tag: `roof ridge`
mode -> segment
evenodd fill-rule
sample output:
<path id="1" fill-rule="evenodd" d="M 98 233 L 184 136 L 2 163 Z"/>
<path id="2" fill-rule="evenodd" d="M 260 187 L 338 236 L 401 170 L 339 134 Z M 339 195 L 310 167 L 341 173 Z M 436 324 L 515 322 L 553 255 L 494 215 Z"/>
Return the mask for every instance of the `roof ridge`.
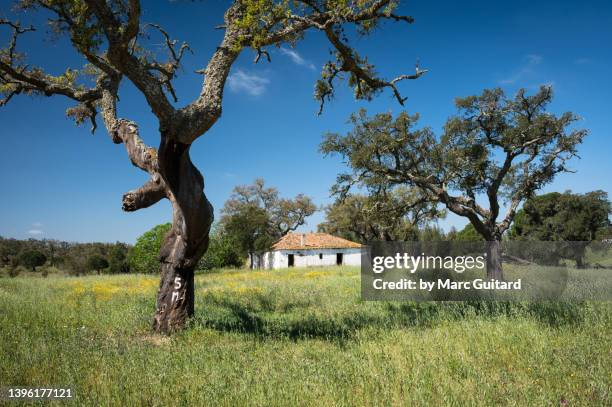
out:
<path id="1" fill-rule="evenodd" d="M 341 237 L 336 236 L 323 232 L 289 232 L 272 245 L 272 250 L 293 250 L 316 249 L 333 249 L 356 248 L 360 248 L 361 244 L 349 240 Z"/>

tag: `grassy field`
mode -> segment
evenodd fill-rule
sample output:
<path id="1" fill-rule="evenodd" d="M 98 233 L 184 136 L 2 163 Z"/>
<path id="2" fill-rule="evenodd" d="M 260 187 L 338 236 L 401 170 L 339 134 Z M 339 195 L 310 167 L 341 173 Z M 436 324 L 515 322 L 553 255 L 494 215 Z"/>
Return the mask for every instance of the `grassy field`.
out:
<path id="1" fill-rule="evenodd" d="M 0 278 L 0 386 L 72 386 L 79 405 L 264 405 L 357 405 L 520 405 L 612 405 L 612 305 L 608 303 L 499 303 L 471 302 L 441 303 L 361 302 L 359 290 L 359 271 L 355 268 L 331 268 L 327 269 L 293 269 L 289 271 L 225 271 L 196 277 L 196 315 L 189 329 L 171 337 L 154 336 L 148 331 L 158 280 L 154 276 L 134 275 L 75 277 L 60 276 Z"/>

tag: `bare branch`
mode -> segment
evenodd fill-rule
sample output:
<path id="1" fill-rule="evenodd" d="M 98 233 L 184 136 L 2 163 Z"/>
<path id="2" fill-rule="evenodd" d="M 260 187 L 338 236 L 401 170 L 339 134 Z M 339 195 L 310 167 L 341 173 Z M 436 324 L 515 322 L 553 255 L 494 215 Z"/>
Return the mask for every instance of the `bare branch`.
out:
<path id="1" fill-rule="evenodd" d="M 178 51 L 175 48 L 177 40 L 172 40 L 167 32 L 162 27 L 157 24 L 147 23 L 144 28 L 148 27 L 152 27 L 158 30 L 163 36 L 165 40 L 165 43 L 169 51 L 171 59 L 171 62 L 169 62 L 168 72 L 174 73 L 179 67 L 185 51 L 190 51 L 193 55 L 193 51 L 186 42 L 182 43 Z"/>
<path id="2" fill-rule="evenodd" d="M 141 187 L 135 190 L 130 191 L 124 194 L 122 201 L 122 209 L 127 212 L 135 211 L 141 209 L 149 207 L 158 202 L 162 199 L 167 198 L 167 193 L 165 185 L 159 174 L 156 174 L 146 183 Z"/>
<path id="3" fill-rule="evenodd" d="M 398 82 L 409 79 L 416 79 L 423 75 L 427 70 L 420 70 L 418 66 L 414 75 L 401 75 L 390 81 L 386 81 L 376 77 L 372 74 L 371 69 L 365 62 L 360 60 L 355 51 L 347 45 L 345 45 L 334 31 L 333 27 L 329 26 L 325 30 L 325 34 L 331 43 L 337 50 L 341 64 L 333 75 L 336 76 L 340 71 L 349 72 L 355 77 L 358 90 L 358 94 L 368 98 L 368 94 L 387 87 L 392 89 L 394 95 L 400 105 L 404 105 L 406 98 L 402 97 L 396 85 Z M 371 89 L 367 92 L 361 88 L 362 84 L 366 85 Z"/>
<path id="4" fill-rule="evenodd" d="M 25 28 L 21 26 L 20 22 L 12 22 L 8 20 L 4 19 L 0 19 L 0 25 L 8 25 L 13 29 L 13 33 L 9 45 L 7 55 L 8 53 L 8 58 L 11 62 L 15 57 L 15 52 L 18 36 L 23 33 L 31 31 L 35 31 L 35 28 L 31 25 Z"/>
<path id="5" fill-rule="evenodd" d="M 138 126 L 133 122 L 123 119 L 119 119 L 114 122 L 113 127 L 109 133 L 116 144 L 124 144 L 130 160 L 132 164 L 145 171 L 151 175 L 151 179 L 140 188 L 128 192 L 123 196 L 122 203 L 122 209 L 125 211 L 134 211 L 151 206 L 164 198 L 169 198 L 169 189 L 159 171 L 158 155 L 156 149 L 145 145 L 139 135 Z M 103 114 L 107 117 L 107 121 L 112 121 L 112 115 L 116 114 L 114 103 L 104 108 Z"/>
<path id="6" fill-rule="evenodd" d="M 243 5 L 239 2 L 234 3 L 225 14 L 223 25 L 218 28 L 225 28 L 224 38 L 205 69 L 196 71 L 204 74 L 204 81 L 200 95 L 194 102 L 179 111 L 180 124 L 179 139 L 182 143 L 189 144 L 211 127 L 221 114 L 221 106 L 224 86 L 231 67 L 238 55 L 244 47 L 253 47 L 257 52 L 255 62 L 259 61 L 262 55 L 269 57 L 264 47 L 285 42 L 294 43 L 308 28 L 324 31 L 338 52 L 338 63 L 328 63 L 324 85 L 317 83 L 317 91 L 322 110 L 325 101 L 333 96 L 333 81 L 340 73 L 345 72 L 351 75 L 357 89 L 357 97 L 367 99 L 374 93 L 385 88 L 391 89 L 396 99 L 403 105 L 405 99 L 401 95 L 397 86 L 400 81 L 418 78 L 428 71 L 417 68 L 415 73 L 410 75 L 401 75 L 391 80 L 384 80 L 375 76 L 370 66 L 359 58 L 354 50 L 342 42 L 333 30 L 345 24 L 364 25 L 368 22 L 385 19 L 412 23 L 413 19 L 408 16 L 401 16 L 391 13 L 386 7 L 391 5 L 391 0 L 378 0 L 362 10 L 357 10 L 352 7 L 340 8 L 321 6 L 314 0 L 299 0 L 307 11 L 302 15 L 303 9 L 289 11 L 278 14 L 270 13 L 260 19 L 262 23 L 254 28 L 241 26 L 241 19 L 244 14 Z"/>
<path id="7" fill-rule="evenodd" d="M 257 54 L 254 60 L 255 65 L 256 64 L 259 62 L 260 58 L 262 55 L 265 56 L 268 62 L 271 62 L 271 58 L 270 54 L 266 50 L 259 47 L 257 49 Z"/>

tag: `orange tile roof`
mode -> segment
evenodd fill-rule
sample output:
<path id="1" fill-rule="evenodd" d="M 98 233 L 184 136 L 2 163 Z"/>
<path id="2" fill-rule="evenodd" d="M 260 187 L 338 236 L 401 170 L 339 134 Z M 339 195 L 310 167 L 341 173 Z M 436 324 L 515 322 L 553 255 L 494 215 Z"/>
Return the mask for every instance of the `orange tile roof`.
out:
<path id="1" fill-rule="evenodd" d="M 329 249 L 352 248 L 361 248 L 360 244 L 324 233 L 288 233 L 272 246 L 272 250 L 289 250 L 312 249 Z"/>

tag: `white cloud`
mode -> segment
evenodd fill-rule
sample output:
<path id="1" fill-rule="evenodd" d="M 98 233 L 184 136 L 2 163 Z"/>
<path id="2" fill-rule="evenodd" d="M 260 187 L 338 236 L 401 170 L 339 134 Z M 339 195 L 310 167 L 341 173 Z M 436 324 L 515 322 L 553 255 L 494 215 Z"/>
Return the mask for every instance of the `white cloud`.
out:
<path id="1" fill-rule="evenodd" d="M 32 227 L 36 228 L 40 228 L 44 225 L 42 223 L 38 222 L 34 222 L 32 225 Z"/>
<path id="2" fill-rule="evenodd" d="M 582 57 L 584 58 L 577 58 L 574 62 L 575 64 L 580 65 L 588 65 L 592 63 L 593 63 L 592 59 Z"/>
<path id="3" fill-rule="evenodd" d="M 536 65 L 540 64 L 543 60 L 543 58 L 541 55 L 533 54 L 528 54 L 526 57 L 526 58 L 528 65 Z"/>
<path id="4" fill-rule="evenodd" d="M 228 85 L 230 90 L 237 93 L 245 92 L 253 96 L 258 96 L 264 93 L 271 80 L 252 73 L 249 73 L 239 69 L 228 76 Z"/>
<path id="5" fill-rule="evenodd" d="M 44 232 L 42 230 L 38 229 L 32 229 L 27 231 L 27 233 L 31 235 L 42 235 Z"/>
<path id="6" fill-rule="evenodd" d="M 298 65 L 307 67 L 309 69 L 314 70 L 316 69 L 315 65 L 311 62 L 305 59 L 295 50 L 284 47 L 281 47 L 279 50 L 282 54 L 288 56 L 294 63 Z"/>
<path id="7" fill-rule="evenodd" d="M 541 55 L 533 54 L 529 54 L 524 57 L 524 61 L 521 67 L 510 76 L 499 81 L 500 84 L 505 85 L 510 85 L 515 84 L 519 82 L 523 82 L 530 77 L 534 75 L 537 66 L 543 62 L 543 58 Z"/>

